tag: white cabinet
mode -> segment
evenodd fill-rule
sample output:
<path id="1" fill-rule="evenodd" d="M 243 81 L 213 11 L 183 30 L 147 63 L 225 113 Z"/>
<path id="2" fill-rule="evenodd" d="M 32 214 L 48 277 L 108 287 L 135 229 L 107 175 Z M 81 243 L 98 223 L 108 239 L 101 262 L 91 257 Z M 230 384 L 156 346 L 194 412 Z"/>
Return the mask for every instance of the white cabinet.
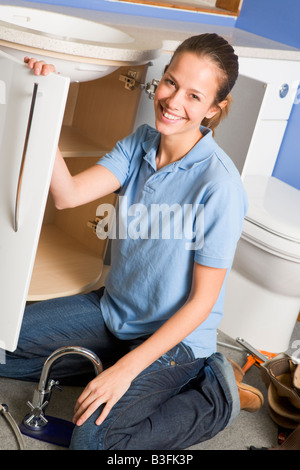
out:
<path id="1" fill-rule="evenodd" d="M 36 77 L 27 69 L 25 65 L 5 54 L 0 52 L 0 228 L 1 232 L 0 241 L 0 346 L 10 351 L 15 349 L 17 343 L 32 272 L 48 191 L 69 85 L 69 80 L 54 74 L 49 77 Z"/>

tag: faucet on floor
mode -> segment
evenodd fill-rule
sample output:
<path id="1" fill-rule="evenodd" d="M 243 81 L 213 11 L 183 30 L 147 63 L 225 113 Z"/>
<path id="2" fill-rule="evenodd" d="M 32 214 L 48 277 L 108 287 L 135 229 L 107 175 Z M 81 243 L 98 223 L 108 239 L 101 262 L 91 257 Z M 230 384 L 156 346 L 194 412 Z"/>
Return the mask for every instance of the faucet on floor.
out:
<path id="1" fill-rule="evenodd" d="M 53 352 L 47 359 L 44 364 L 38 386 L 35 389 L 32 402 L 26 402 L 31 409 L 31 412 L 27 415 L 25 417 L 23 421 L 24 426 L 32 431 L 39 430 L 46 426 L 48 422 L 44 415 L 45 408 L 49 403 L 53 387 L 58 387 L 59 382 L 52 379 L 48 380 L 51 368 L 55 361 L 66 355 L 73 354 L 77 354 L 83 356 L 91 361 L 93 364 L 96 376 L 97 375 L 102 372 L 103 368 L 100 359 L 90 350 L 77 346 L 72 346 L 68 347 L 63 347 Z"/>

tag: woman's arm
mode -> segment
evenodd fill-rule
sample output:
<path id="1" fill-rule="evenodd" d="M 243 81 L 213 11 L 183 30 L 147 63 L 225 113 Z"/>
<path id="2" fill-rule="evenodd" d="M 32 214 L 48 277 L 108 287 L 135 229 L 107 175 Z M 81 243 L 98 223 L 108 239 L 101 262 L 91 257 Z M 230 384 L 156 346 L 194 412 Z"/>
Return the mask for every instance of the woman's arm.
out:
<path id="1" fill-rule="evenodd" d="M 138 347 L 124 356 L 113 366 L 103 372 L 89 383 L 77 401 L 73 422 L 80 426 L 101 404 L 106 403 L 105 407 L 96 422 L 98 425 L 102 423 L 114 405 L 128 389 L 132 380 L 147 367 L 181 341 L 199 326 L 209 315 L 217 299 L 226 274 L 226 269 L 212 268 L 195 263 L 192 288 L 189 298 L 183 307 L 177 312 L 148 339 Z"/>
<path id="2" fill-rule="evenodd" d="M 56 208 L 61 209 L 75 207 L 92 201 L 109 194 L 120 188 L 120 182 L 114 174 L 103 166 L 97 164 L 74 176 L 71 175 L 61 154 L 58 148 L 53 170 L 50 189 Z"/>

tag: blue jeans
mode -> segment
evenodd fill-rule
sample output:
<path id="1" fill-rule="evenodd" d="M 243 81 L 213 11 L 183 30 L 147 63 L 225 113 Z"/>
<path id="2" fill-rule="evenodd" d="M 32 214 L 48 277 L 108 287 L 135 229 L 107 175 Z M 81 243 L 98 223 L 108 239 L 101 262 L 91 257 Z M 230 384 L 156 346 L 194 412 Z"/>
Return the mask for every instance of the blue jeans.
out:
<path id="1" fill-rule="evenodd" d="M 104 422 L 99 427 L 94 423 L 101 410 L 97 410 L 83 425 L 74 429 L 71 445 L 71 449 L 136 449 L 184 449 L 195 444 L 211 438 L 231 423 L 239 412 L 240 407 L 237 388 L 232 368 L 223 355 L 216 353 L 208 358 L 195 359 L 191 350 L 184 344 L 180 343 L 156 361 L 135 378 L 128 390 L 115 405 Z M 129 341 L 121 341 L 114 337 L 105 326 L 99 305 L 99 293 L 94 292 L 87 294 L 55 299 L 30 305 L 26 307 L 17 350 L 13 353 L 6 353 L 6 364 L 0 364 L 0 376 L 26 380 L 39 380 L 42 367 L 46 359 L 55 349 L 65 346 L 80 346 L 90 349 L 100 357 L 104 367 L 108 367 L 133 348 L 137 347 L 145 338 Z M 69 355 L 54 363 L 50 376 L 62 383 L 85 385 L 94 375 L 91 362 L 79 356 Z"/>

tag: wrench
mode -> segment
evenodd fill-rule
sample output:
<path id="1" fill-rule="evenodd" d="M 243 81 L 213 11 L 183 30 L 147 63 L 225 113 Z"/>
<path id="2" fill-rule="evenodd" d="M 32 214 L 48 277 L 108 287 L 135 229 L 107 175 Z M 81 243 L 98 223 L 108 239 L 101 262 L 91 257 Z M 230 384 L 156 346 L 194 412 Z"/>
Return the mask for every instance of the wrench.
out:
<path id="1" fill-rule="evenodd" d="M 236 342 L 242 346 L 248 353 L 255 356 L 261 361 L 264 363 L 265 362 L 268 360 L 268 357 L 257 350 L 243 339 L 243 338 L 238 337 L 237 339 L 236 337 Z"/>

